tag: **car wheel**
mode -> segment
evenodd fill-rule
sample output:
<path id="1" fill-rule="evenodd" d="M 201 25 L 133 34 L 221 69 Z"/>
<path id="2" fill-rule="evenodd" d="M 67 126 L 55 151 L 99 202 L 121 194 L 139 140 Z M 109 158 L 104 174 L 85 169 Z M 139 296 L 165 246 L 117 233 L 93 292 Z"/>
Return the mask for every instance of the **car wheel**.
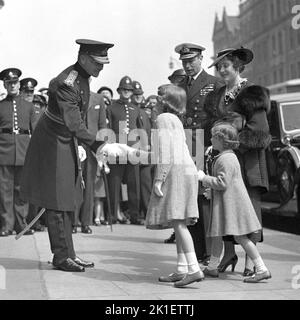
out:
<path id="1" fill-rule="evenodd" d="M 294 195 L 295 181 L 295 170 L 294 165 L 292 161 L 288 156 L 284 155 L 279 157 L 278 161 L 277 172 L 277 183 L 280 199 L 282 205 L 287 203 L 293 196 Z"/>

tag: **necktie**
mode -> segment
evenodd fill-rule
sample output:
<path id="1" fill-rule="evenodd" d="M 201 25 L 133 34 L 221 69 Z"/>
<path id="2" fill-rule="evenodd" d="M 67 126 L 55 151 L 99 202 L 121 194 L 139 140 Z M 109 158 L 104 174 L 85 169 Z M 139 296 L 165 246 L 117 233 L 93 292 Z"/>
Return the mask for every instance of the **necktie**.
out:
<path id="1" fill-rule="evenodd" d="M 190 89 L 192 86 L 194 82 L 194 81 L 193 77 L 189 77 L 188 85 L 188 89 Z"/>

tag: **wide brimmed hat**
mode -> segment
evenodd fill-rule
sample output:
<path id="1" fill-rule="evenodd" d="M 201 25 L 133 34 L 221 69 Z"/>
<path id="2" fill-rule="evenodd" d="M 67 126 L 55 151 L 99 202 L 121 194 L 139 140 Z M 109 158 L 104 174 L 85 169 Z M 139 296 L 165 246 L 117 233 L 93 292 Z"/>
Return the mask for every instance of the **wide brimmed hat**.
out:
<path id="1" fill-rule="evenodd" d="M 231 48 L 225 49 L 219 52 L 218 53 L 216 58 L 213 63 L 209 66 L 209 68 L 218 64 L 218 62 L 230 54 L 238 57 L 242 62 L 245 65 L 251 62 L 252 61 L 254 56 L 252 51 L 249 49 L 241 47 L 242 48 L 235 49 L 237 48 Z"/>

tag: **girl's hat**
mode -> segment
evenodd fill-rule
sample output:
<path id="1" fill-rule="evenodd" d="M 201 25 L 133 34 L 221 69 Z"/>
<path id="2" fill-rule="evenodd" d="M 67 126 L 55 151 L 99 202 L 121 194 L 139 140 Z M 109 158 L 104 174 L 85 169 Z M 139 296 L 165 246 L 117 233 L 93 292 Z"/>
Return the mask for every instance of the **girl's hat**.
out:
<path id="1" fill-rule="evenodd" d="M 249 49 L 241 47 L 241 48 L 238 49 L 232 48 L 225 49 L 219 52 L 218 52 L 217 56 L 215 60 L 209 67 L 209 68 L 216 65 L 220 61 L 224 58 L 230 54 L 238 57 L 242 62 L 245 65 L 251 62 L 252 61 L 254 56 L 252 51 Z"/>

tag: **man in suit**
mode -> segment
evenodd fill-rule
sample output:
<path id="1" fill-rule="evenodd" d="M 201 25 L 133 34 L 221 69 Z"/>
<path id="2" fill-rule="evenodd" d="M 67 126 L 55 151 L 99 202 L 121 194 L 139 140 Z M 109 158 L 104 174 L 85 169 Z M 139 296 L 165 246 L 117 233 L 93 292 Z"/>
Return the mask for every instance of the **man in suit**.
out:
<path id="1" fill-rule="evenodd" d="M 182 65 L 186 75 L 183 80 L 179 85 L 184 88 L 187 94 L 187 100 L 186 113 L 183 119 L 184 128 L 190 130 L 186 130 L 187 140 L 191 140 L 190 148 L 191 156 L 195 158 L 197 167 L 199 168 L 199 164 L 203 166 L 204 154 L 204 150 L 197 156 L 196 149 L 196 144 L 202 142 L 197 142 L 197 129 L 204 129 L 208 121 L 207 116 L 203 109 L 206 95 L 217 88 L 221 87 L 223 83 L 220 79 L 208 74 L 202 67 L 202 63 L 203 57 L 202 52 L 206 49 L 200 45 L 189 43 L 184 43 L 176 46 L 174 51 L 180 55 L 179 59 L 182 61 Z M 208 214 L 208 200 L 202 195 L 203 189 L 199 188 L 198 204 L 199 210 L 199 220 L 194 226 L 190 226 L 189 229 L 193 238 L 196 254 L 199 261 L 205 261 L 210 254 L 207 244 L 209 245 L 209 241 L 205 238 L 204 215 Z M 205 144 L 210 143 L 205 140 Z"/>
<path id="2" fill-rule="evenodd" d="M 91 234 L 93 230 L 89 227 L 93 222 L 94 196 L 94 186 L 97 169 L 97 161 L 94 154 L 89 148 L 85 148 L 86 152 L 86 158 L 82 165 L 83 175 L 83 179 L 85 183 L 85 186 L 83 194 L 83 202 L 78 204 L 75 213 L 75 220 L 73 228 L 73 233 L 77 233 L 77 226 L 80 221 L 81 227 L 81 232 L 84 233 Z M 107 127 L 106 122 L 106 108 L 102 95 L 92 92 L 90 94 L 89 106 L 85 118 L 87 129 L 92 133 L 96 135 L 98 131 Z"/>
<path id="3" fill-rule="evenodd" d="M 18 234 L 26 225 L 26 218 L 28 214 L 28 204 L 23 201 L 20 197 L 20 182 L 25 156 L 32 132 L 36 123 L 36 117 L 34 107 L 32 103 L 26 101 L 19 95 L 21 70 L 14 68 L 10 68 L 3 70 L 0 74 L 0 79 L 2 80 L 7 91 L 7 97 L 0 102 L 0 182 L 0 236 L 8 236 L 15 230 Z M 28 230 L 25 234 L 33 234 L 33 230 Z"/>
<path id="4" fill-rule="evenodd" d="M 76 63 L 68 67 L 56 77 L 49 82 L 49 100 L 47 108 L 39 120 L 31 139 L 26 156 L 21 184 L 21 192 L 24 199 L 37 206 L 46 209 L 47 224 L 50 243 L 53 256 L 53 266 L 57 269 L 72 272 L 84 272 L 86 267 L 93 267 L 94 263 L 79 258 L 75 253 L 72 236 L 72 225 L 76 203 L 78 185 L 83 187 L 78 143 L 84 144 L 96 153 L 100 145 L 102 150 L 110 154 L 113 146 L 109 144 L 103 146 L 104 141 L 97 138 L 96 134 L 92 133 L 87 129 L 84 118 L 88 108 L 90 93 L 89 80 L 90 76 L 97 77 L 105 64 L 109 63 L 107 52 L 114 45 L 87 39 L 79 39 L 75 42 L 80 45 Z"/>

